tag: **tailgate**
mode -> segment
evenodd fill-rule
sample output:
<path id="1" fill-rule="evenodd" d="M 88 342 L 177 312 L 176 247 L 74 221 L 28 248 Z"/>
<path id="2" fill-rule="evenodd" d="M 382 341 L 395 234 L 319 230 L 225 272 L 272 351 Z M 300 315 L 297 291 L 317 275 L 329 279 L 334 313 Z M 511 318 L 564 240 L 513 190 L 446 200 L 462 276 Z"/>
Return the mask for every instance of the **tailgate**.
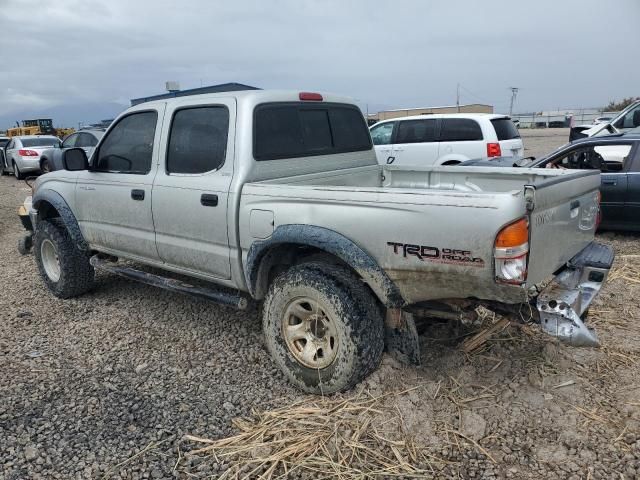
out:
<path id="1" fill-rule="evenodd" d="M 600 171 L 571 171 L 563 175 L 551 178 L 539 184 L 526 186 L 527 196 L 533 196 L 533 209 L 530 216 L 530 249 L 527 284 L 532 285 L 543 281 L 560 268 L 593 240 L 597 226 Z"/>

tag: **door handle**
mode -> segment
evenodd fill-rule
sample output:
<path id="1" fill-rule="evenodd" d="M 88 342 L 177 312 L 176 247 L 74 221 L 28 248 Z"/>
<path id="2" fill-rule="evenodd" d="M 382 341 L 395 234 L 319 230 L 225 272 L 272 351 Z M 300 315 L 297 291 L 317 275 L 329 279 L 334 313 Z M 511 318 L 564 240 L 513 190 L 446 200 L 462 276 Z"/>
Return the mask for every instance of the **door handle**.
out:
<path id="1" fill-rule="evenodd" d="M 210 206 L 214 207 L 218 205 L 218 195 L 214 194 L 202 194 L 200 199 L 201 205 L 206 206 Z"/>
<path id="2" fill-rule="evenodd" d="M 612 179 L 603 179 L 602 182 L 605 185 L 617 185 L 617 181 Z"/>
<path id="3" fill-rule="evenodd" d="M 131 198 L 134 200 L 142 201 L 145 197 L 145 191 L 140 189 L 135 189 L 131 190 Z"/>

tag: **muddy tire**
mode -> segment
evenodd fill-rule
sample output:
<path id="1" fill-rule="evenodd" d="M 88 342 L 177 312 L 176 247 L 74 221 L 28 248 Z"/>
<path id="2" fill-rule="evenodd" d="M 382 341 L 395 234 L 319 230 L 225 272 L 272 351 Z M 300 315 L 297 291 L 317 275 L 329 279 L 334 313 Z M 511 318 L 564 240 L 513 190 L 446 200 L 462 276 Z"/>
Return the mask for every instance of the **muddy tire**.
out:
<path id="1" fill-rule="evenodd" d="M 318 394 L 327 394 L 350 389 L 363 379 L 379 365 L 384 347 L 384 330 L 381 310 L 367 286 L 347 270 L 339 266 L 308 263 L 293 267 L 279 275 L 271 284 L 264 303 L 263 314 L 263 326 L 267 348 L 275 361 L 293 384 L 306 392 Z"/>
<path id="2" fill-rule="evenodd" d="M 58 298 L 70 298 L 83 294 L 93 287 L 95 271 L 89 262 L 89 256 L 77 248 L 64 225 L 60 219 L 51 219 L 38 222 L 34 240 L 34 253 L 40 275 L 48 288 Z"/>

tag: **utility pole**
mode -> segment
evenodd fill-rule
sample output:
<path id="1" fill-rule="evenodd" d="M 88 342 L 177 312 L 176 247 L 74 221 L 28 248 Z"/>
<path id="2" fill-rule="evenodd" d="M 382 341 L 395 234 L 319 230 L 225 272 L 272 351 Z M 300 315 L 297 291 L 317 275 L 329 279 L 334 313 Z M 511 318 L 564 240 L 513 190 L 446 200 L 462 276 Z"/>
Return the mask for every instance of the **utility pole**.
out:
<path id="1" fill-rule="evenodd" d="M 457 111 L 459 114 L 460 110 L 460 85 L 461 84 L 457 83 L 457 87 L 456 102 Z"/>
<path id="2" fill-rule="evenodd" d="M 510 104 L 509 116 L 510 115 L 511 116 L 513 112 L 513 107 L 518 91 L 518 87 L 510 87 L 510 89 L 512 93 Z"/>

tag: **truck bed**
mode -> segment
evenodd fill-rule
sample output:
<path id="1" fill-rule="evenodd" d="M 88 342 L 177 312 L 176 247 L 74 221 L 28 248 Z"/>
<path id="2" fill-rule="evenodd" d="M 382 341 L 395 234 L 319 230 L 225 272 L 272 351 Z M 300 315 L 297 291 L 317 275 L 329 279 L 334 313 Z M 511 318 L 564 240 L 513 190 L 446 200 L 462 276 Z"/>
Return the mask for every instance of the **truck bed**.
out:
<path id="1" fill-rule="evenodd" d="M 455 167 L 411 168 L 397 166 L 367 166 L 336 171 L 289 177 L 245 184 L 242 192 L 240 226 L 242 231 L 258 231 L 251 218 L 253 210 L 275 212 L 273 225 L 312 224 L 335 231 L 354 241 L 372 256 L 398 286 L 407 302 L 412 303 L 436 299 L 473 297 L 515 303 L 523 301 L 527 287 L 544 281 L 594 239 L 599 172 L 547 169 Z M 528 278 L 525 286 L 512 286 L 496 283 L 493 262 L 494 239 L 502 227 L 522 217 L 528 217 L 530 225 Z M 441 263 L 399 254 L 391 247 L 394 243 L 466 252 L 475 263 Z M 244 253 L 254 239 L 245 237 L 241 246 Z"/>

